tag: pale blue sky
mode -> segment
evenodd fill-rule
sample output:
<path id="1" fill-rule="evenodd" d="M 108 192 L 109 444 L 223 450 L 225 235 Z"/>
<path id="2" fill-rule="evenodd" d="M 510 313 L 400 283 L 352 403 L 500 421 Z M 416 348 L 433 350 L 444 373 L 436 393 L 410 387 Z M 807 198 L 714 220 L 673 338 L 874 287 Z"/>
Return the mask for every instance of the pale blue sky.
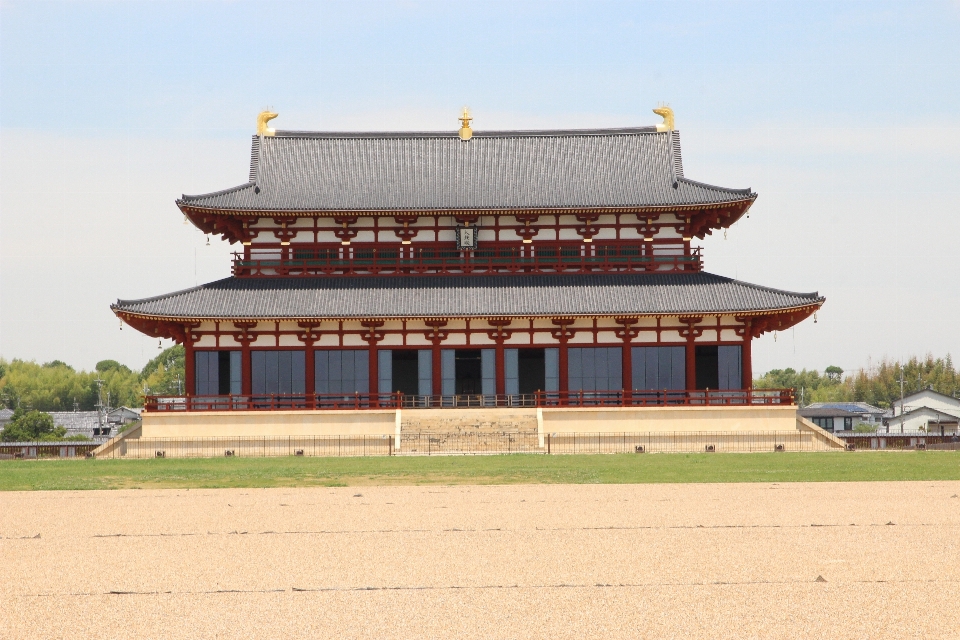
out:
<path id="1" fill-rule="evenodd" d="M 659 121 L 649 110 L 661 101 L 673 105 L 683 140 L 687 176 L 728 187 L 752 187 L 761 194 L 750 218 L 704 244 L 707 270 L 764 285 L 799 291 L 818 290 L 828 297 L 818 323 L 757 341 L 755 371 L 784 367 L 864 366 L 873 358 L 960 351 L 958 276 L 960 228 L 960 2 L 717 2 L 2 2 L 0 13 L 0 356 L 65 360 L 81 368 L 110 357 L 138 367 L 157 352 L 157 344 L 119 327 L 107 306 L 116 299 L 151 296 L 227 276 L 229 248 L 184 225 L 173 201 L 180 194 L 212 191 L 244 182 L 255 115 L 267 105 L 280 112 L 275 127 L 303 129 L 455 129 L 458 107 L 470 104 L 477 128 L 630 126 Z"/>

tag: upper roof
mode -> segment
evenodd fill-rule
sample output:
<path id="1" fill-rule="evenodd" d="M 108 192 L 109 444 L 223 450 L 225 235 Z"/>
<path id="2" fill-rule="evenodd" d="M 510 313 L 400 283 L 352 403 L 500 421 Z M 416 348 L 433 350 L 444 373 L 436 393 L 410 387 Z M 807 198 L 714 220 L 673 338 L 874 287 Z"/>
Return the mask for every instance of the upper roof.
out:
<path id="1" fill-rule="evenodd" d="M 456 132 L 389 132 L 371 133 L 277 131 L 274 136 L 254 136 L 249 181 L 237 187 L 202 195 L 185 195 L 176 203 L 184 207 L 233 212 L 316 211 L 357 211 L 370 212 L 407 211 L 620 208 L 664 208 L 750 201 L 757 196 L 749 189 L 727 189 L 684 179 L 678 131 L 658 132 L 652 127 L 596 130 L 513 131 L 476 131 L 468 142 L 461 141 Z"/>
<path id="2" fill-rule="evenodd" d="M 115 311 L 153 317 L 186 319 L 379 318 L 596 316 L 637 315 L 691 315 L 746 312 L 776 312 L 822 304 L 824 299 L 816 293 L 795 293 L 758 286 L 707 273 L 586 274 L 491 276 L 402 277 L 229 278 L 173 293 L 140 300 L 120 300 L 112 307 Z"/>

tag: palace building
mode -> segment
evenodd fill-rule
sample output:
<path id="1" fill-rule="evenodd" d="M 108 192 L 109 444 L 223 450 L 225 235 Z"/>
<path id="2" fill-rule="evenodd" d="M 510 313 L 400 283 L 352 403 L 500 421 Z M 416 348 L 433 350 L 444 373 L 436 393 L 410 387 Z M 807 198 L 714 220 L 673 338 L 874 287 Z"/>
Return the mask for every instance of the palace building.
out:
<path id="1" fill-rule="evenodd" d="M 184 433 L 258 433 L 235 426 L 244 420 L 278 434 L 293 423 L 300 434 L 337 416 L 385 411 L 484 408 L 489 416 L 529 406 L 554 411 L 602 410 L 605 417 L 627 408 L 637 432 L 638 409 L 794 408 L 792 390 L 752 390 L 751 344 L 763 334 L 791 327 L 816 312 L 825 300 L 816 293 L 793 293 L 704 272 L 702 251 L 692 243 L 735 223 L 749 211 L 758 194 L 694 181 L 684 175 L 680 141 L 670 109 L 658 109 L 665 122 L 655 127 L 533 131 L 474 131 L 465 110 L 459 131 L 357 133 L 272 130 L 266 124 L 277 114 L 261 113 L 252 143 L 249 178 L 241 185 L 176 201 L 190 223 L 237 246 L 230 277 L 189 289 L 138 300 L 120 300 L 111 308 L 122 321 L 150 336 L 173 339 L 186 348 L 186 395 L 180 398 L 148 397 L 144 421 L 175 408 Z M 263 416 L 272 412 L 289 416 L 279 423 Z M 346 419 L 352 430 L 364 418 Z M 621 422 L 606 430 L 626 430 Z"/>

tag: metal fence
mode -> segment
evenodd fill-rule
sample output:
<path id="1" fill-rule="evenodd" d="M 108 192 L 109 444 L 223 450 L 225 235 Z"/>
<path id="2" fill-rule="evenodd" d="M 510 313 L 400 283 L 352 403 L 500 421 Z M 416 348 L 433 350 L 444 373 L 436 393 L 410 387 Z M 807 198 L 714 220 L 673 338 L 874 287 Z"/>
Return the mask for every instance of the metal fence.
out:
<path id="1" fill-rule="evenodd" d="M 261 437 L 151 438 L 121 440 L 95 456 L 99 458 L 145 459 L 150 458 L 270 457 L 295 456 L 317 457 L 406 455 L 412 456 L 527 453 L 552 454 L 672 453 L 721 452 L 827 451 L 837 448 L 816 434 L 796 431 L 777 431 L 748 433 L 732 432 L 647 433 L 544 433 L 542 446 L 538 432 L 469 433 L 406 432 L 400 435 L 400 448 L 395 448 L 395 435 L 373 435 Z"/>
<path id="2" fill-rule="evenodd" d="M 815 434 L 797 431 L 772 431 L 768 432 L 673 432 L 651 433 L 591 433 L 545 434 L 545 451 L 551 454 L 630 453 L 752 452 L 799 451 L 824 451 L 837 449 Z"/>
<path id="3" fill-rule="evenodd" d="M 388 456 L 394 453 L 394 437 L 389 435 L 334 435 L 330 436 L 214 437 L 188 438 L 142 438 L 121 440 L 102 453 L 95 454 L 99 458 L 131 458 L 135 459 L 158 458 L 265 457 L 301 456 L 320 457 L 359 456 Z"/>
<path id="4" fill-rule="evenodd" d="M 838 431 L 833 434 L 844 440 L 851 449 L 862 450 L 866 449 L 875 450 L 891 449 L 896 450 L 923 449 L 932 449 L 951 450 L 955 448 L 960 448 L 960 438 L 956 435 L 930 435 L 925 432 L 899 433 L 893 432 L 889 433 L 885 432 L 863 433 Z"/>
<path id="5" fill-rule="evenodd" d="M 9 459 L 63 458 L 78 457 L 84 457 L 102 444 L 98 442 L 66 441 L 35 441 L 31 442 L 0 442 L 0 460 Z"/>

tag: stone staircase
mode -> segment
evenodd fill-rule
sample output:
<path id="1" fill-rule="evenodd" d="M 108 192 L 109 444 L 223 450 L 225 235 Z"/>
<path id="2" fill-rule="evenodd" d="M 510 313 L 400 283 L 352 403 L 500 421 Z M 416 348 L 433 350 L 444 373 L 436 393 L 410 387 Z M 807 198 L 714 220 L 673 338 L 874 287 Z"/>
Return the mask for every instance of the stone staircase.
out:
<path id="1" fill-rule="evenodd" d="M 453 409 L 401 410 L 400 446 L 399 452 L 420 455 L 427 453 L 494 453 L 539 451 L 537 409 L 501 408 L 459 408 Z"/>
<path id="2" fill-rule="evenodd" d="M 459 408 L 453 409 L 401 410 L 401 434 L 424 432 L 428 433 L 464 435 L 469 434 L 532 433 L 537 433 L 538 427 L 536 409 L 498 408 Z"/>

